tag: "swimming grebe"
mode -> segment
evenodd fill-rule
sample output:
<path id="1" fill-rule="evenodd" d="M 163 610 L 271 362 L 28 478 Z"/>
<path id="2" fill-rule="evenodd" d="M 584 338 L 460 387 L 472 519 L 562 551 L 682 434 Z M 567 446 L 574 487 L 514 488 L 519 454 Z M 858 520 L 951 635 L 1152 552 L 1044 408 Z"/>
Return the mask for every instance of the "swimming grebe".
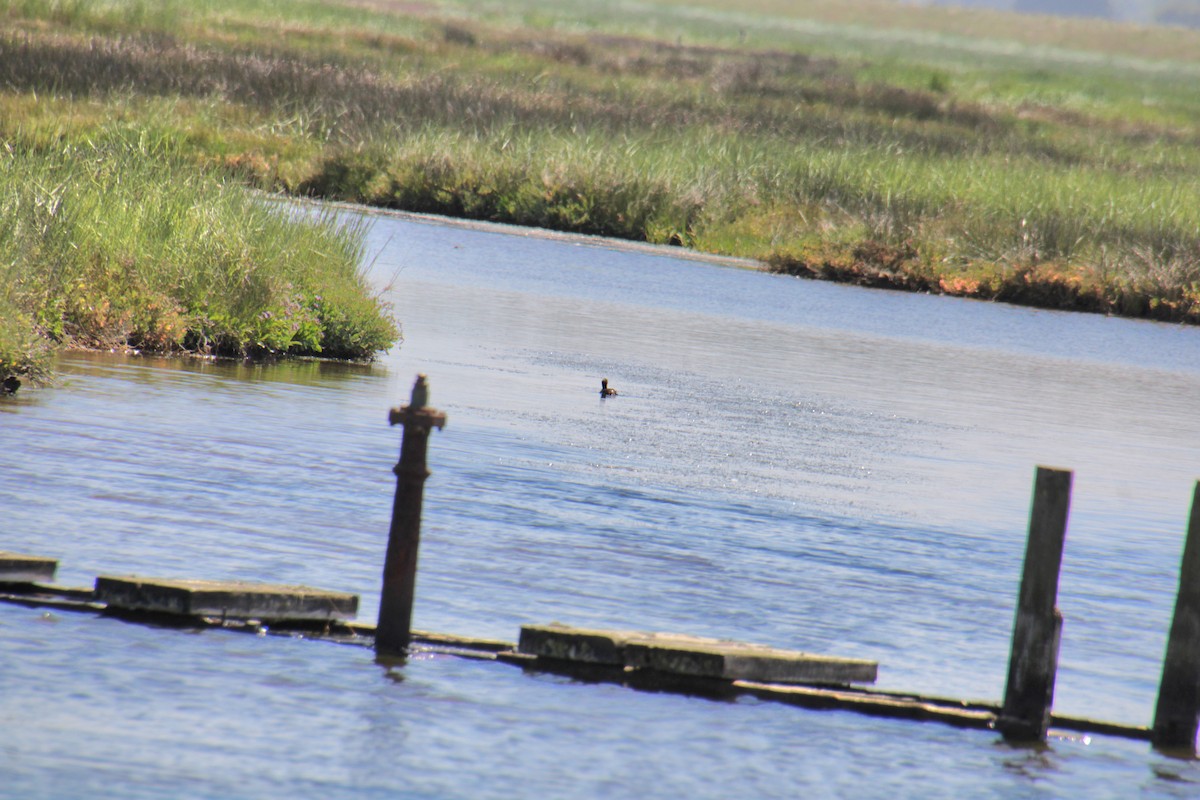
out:
<path id="1" fill-rule="evenodd" d="M 607 378 L 602 378 L 601 383 L 600 397 L 603 399 L 610 396 L 615 396 L 618 394 L 617 390 L 608 387 L 608 382 Z"/>

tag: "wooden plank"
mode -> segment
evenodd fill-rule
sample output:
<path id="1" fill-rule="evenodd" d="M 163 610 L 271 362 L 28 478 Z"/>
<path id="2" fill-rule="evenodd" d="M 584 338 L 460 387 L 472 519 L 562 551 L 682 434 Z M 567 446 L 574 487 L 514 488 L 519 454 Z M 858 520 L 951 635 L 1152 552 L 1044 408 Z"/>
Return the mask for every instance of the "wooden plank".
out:
<path id="1" fill-rule="evenodd" d="M 27 583 L 52 581 L 56 572 L 58 563 L 56 559 L 38 556 L 26 555 L 4 551 L 0 551 L 0 583 Z"/>
<path id="2" fill-rule="evenodd" d="M 878 716 L 924 721 L 934 721 L 966 728 L 989 729 L 995 725 L 996 716 L 993 712 L 954 706 L 941 705 L 917 699 L 883 694 L 811 687 L 785 686 L 747 681 L 737 681 L 732 685 L 762 699 L 779 701 L 814 709 L 837 709 Z"/>
<path id="3" fill-rule="evenodd" d="M 36 592 L 32 593 L 0 591 L 0 602 L 9 603 L 32 608 L 44 607 L 67 611 L 85 611 L 96 612 L 103 611 L 105 607 L 103 604 L 55 594 Z M 90 589 L 87 594 L 90 598 Z"/>
<path id="4" fill-rule="evenodd" d="M 411 633 L 412 642 L 442 646 L 449 648 L 478 650 L 495 653 L 514 649 L 515 645 L 511 642 L 506 641 L 432 632 L 413 629 Z"/>
<path id="5" fill-rule="evenodd" d="M 1150 741 L 1152 736 L 1151 728 L 1146 726 L 1138 726 L 1121 723 L 1116 723 L 1077 717 L 1053 715 L 1050 724 L 1052 729 L 1119 737 L 1142 741 Z"/>
<path id="6" fill-rule="evenodd" d="M 633 631 L 582 629 L 558 624 L 522 626 L 518 649 L 523 653 L 562 660 L 655 670 L 680 675 L 728 680 L 742 679 L 786 683 L 850 684 L 875 682 L 877 676 L 878 662 L 825 656 L 740 642 L 679 634 Z"/>
<path id="7" fill-rule="evenodd" d="M 351 618 L 357 613 L 358 595 L 327 591 L 307 587 L 228 581 L 157 579 L 130 577 L 101 576 L 96 579 L 94 593 L 95 599 L 113 609 L 197 617 L 213 617 L 225 619 L 254 619 L 266 622 L 279 620 L 316 622 Z"/>

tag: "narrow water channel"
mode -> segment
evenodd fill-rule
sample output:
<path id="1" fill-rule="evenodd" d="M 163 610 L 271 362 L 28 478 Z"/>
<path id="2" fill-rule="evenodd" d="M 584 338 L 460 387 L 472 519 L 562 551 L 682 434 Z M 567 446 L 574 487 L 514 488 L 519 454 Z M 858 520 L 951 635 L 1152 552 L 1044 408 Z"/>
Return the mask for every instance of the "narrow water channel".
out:
<path id="1" fill-rule="evenodd" d="M 1200 475 L 1200 330 L 838 286 L 588 242 L 379 214 L 370 232 L 370 270 L 403 322 L 405 342 L 372 367 L 305 362 L 267 367 L 89 354 L 62 357 L 63 386 L 0 403 L 0 548 L 60 557 L 60 581 L 85 585 L 99 573 L 282 581 L 361 593 L 362 618 L 373 621 L 399 435 L 385 421 L 421 371 L 450 423 L 432 437 L 415 623 L 419 628 L 511 639 L 526 621 L 669 630 L 879 660 L 882 687 L 995 700 L 1002 691 L 1034 469 L 1039 463 L 1076 470 L 1059 605 L 1066 617 L 1056 711 L 1144 725 L 1151 716 L 1193 484 Z M 16 776 L 0 797 L 57 797 L 118 784 L 124 797 L 158 797 L 166 787 L 198 787 L 184 796 L 465 797 L 679 797 L 791 797 L 820 789 L 830 796 L 1067 797 L 1104 785 L 1117 795 L 1194 796 L 1200 771 L 1120 740 L 1054 741 L 1047 752 L 1010 751 L 985 734 L 748 702 L 718 703 L 524 675 L 511 668 L 435 657 L 388 673 L 355 649 L 217 633 L 192 636 L 38 610 L 0 607 L 0 717 L 22 737 L 0 737 L 0 767 Z M 621 394 L 600 400 L 602 376 Z"/>

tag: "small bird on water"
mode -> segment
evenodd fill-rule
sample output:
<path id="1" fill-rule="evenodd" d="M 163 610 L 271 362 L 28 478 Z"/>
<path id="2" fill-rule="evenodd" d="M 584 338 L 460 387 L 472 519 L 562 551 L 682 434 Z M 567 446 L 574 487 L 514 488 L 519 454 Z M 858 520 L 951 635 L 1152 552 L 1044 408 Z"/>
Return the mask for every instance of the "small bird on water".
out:
<path id="1" fill-rule="evenodd" d="M 602 378 L 601 382 L 600 397 L 603 399 L 611 396 L 615 396 L 618 394 L 617 390 L 613 388 L 609 388 L 607 378 Z"/>
<path id="2" fill-rule="evenodd" d="M 0 385 L 0 394 L 15 394 L 21 385 L 20 380 L 14 376 L 7 376 Z"/>

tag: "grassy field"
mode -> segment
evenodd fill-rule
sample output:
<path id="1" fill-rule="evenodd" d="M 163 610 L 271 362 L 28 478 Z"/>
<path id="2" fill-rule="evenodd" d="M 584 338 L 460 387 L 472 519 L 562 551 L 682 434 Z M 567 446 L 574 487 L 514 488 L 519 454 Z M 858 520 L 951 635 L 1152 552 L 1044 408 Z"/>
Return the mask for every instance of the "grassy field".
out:
<path id="1" fill-rule="evenodd" d="M 861 283 L 1193 323 L 1200 322 L 1200 98 L 1200 32 L 909 6 L 884 0 L 708 2 L 296 0 L 211 0 L 196 3 L 105 0 L 0 0 L 0 135 L 13 162 L 88 152 L 99 142 L 155 141 L 154 152 L 132 160 L 170 165 L 150 182 L 185 173 L 235 194 L 237 186 L 687 246 L 761 260 L 780 271 Z M 217 338 L 185 321 L 181 339 L 122 326 L 83 336 L 187 347 L 219 341 L 231 352 L 288 350 L 244 323 L 229 326 L 248 335 Z M 55 339 L 76 322 L 52 319 L 58 306 L 27 307 L 29 292 L 10 292 L 6 302 Z M 7 267 L 29 277 L 43 268 L 26 249 Z"/>

